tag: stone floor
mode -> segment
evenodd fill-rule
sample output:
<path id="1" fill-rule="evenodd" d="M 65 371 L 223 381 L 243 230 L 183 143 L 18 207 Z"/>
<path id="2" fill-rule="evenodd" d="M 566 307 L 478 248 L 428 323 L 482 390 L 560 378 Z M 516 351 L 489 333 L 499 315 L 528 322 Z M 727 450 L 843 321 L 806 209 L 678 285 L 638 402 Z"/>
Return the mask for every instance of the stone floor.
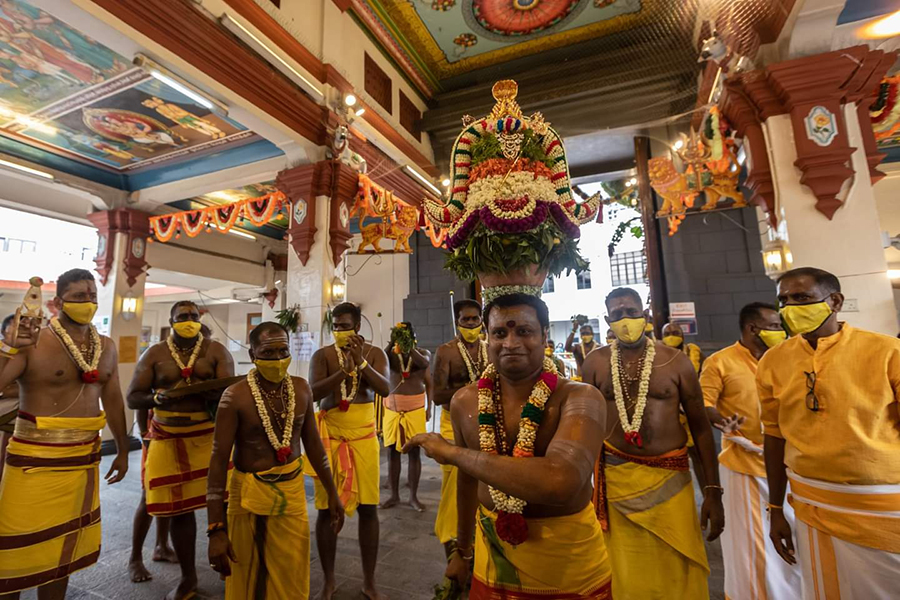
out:
<path id="1" fill-rule="evenodd" d="M 67 600 L 161 600 L 178 582 L 179 570 L 176 564 L 150 562 L 155 533 L 152 527 L 145 546 L 145 560 L 154 580 L 139 584 L 129 582 L 126 567 L 130 553 L 132 516 L 140 497 L 140 452 L 132 452 L 127 480 L 101 490 L 103 517 L 103 550 L 98 564 L 72 576 Z M 426 513 L 418 513 L 405 505 L 381 512 L 381 538 L 377 577 L 381 592 L 393 600 L 430 600 L 433 585 L 441 580 L 445 563 L 443 552 L 433 533 L 433 524 L 440 493 L 440 468 L 432 460 L 425 459 L 420 486 L 420 498 L 427 506 Z M 339 539 L 336 571 L 339 584 L 337 599 L 358 599 L 361 585 L 361 569 L 355 519 L 347 521 Z M 224 584 L 207 565 L 205 536 L 200 534 L 197 545 L 197 560 L 199 579 L 199 598 L 220 599 L 224 597 Z M 711 599 L 723 600 L 723 577 L 721 551 L 717 542 L 707 547 L 713 572 L 710 579 Z M 313 539 L 312 548 L 311 590 L 313 599 L 317 597 L 322 578 Z M 206 512 L 198 512 L 198 531 L 205 531 Z M 110 457 L 105 457 L 101 466 L 101 474 L 108 468 Z M 25 600 L 35 600 L 34 591 L 22 595 Z M 308 498 L 312 498 L 311 483 L 307 480 Z M 382 474 L 387 474 L 387 466 L 383 456 Z M 406 498 L 406 491 L 401 488 L 401 496 Z"/>

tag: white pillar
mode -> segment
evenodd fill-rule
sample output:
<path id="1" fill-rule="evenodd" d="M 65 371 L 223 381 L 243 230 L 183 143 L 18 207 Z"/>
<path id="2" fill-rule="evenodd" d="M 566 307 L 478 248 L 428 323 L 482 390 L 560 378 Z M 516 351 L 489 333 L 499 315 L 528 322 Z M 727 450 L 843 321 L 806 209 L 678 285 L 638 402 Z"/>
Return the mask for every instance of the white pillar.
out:
<path id="1" fill-rule="evenodd" d="M 144 283 L 147 275 L 142 274 L 137 277 L 134 285 L 129 287 L 124 262 L 125 258 L 131 250 L 129 246 L 129 236 L 119 232 L 114 238 L 114 261 L 105 286 L 97 282 L 98 292 L 98 311 L 94 321 L 101 333 L 109 336 L 116 345 L 119 358 L 118 370 L 123 398 L 133 377 L 140 347 L 144 301 Z M 123 302 L 124 298 L 135 298 L 136 306 L 133 313 L 123 312 Z M 130 430 L 134 414 L 125 404 L 126 423 Z M 103 440 L 111 439 L 111 435 L 107 427 L 103 433 Z"/>
<path id="2" fill-rule="evenodd" d="M 854 326 L 894 336 L 898 330 L 897 319 L 882 241 L 881 232 L 856 106 L 853 102 L 842 106 L 848 129 L 849 146 L 856 149 L 852 156 L 852 165 L 855 175 L 846 183 L 841 195 L 846 199 L 830 221 L 816 207 L 816 197 L 808 187 L 800 183 L 801 172 L 794 164 L 798 157 L 790 115 L 784 114 L 769 117 L 764 124 L 771 168 L 776 191 L 775 213 L 781 223 L 778 230 L 789 246 L 795 267 L 811 266 L 821 268 L 833 273 L 840 279 L 847 302 L 840 318 Z M 764 245 L 768 238 L 766 232 L 768 225 L 764 220 L 762 224 Z"/>

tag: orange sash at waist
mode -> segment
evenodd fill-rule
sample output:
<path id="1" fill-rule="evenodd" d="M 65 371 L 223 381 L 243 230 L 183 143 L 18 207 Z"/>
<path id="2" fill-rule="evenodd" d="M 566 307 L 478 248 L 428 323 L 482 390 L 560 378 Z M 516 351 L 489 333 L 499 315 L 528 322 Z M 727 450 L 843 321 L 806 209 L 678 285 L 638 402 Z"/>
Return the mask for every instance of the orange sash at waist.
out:
<path id="1" fill-rule="evenodd" d="M 426 402 L 425 393 L 413 395 L 393 394 L 384 399 L 384 407 L 397 413 L 409 412 L 423 408 Z"/>
<path id="2" fill-rule="evenodd" d="M 599 520 L 604 531 L 608 531 L 609 524 L 606 488 L 605 465 L 616 466 L 629 462 L 648 467 L 685 472 L 689 470 L 689 460 L 686 446 L 681 448 L 655 456 L 640 456 L 628 454 L 617 449 L 606 441 L 602 448 L 594 469 L 594 483 L 593 502 Z"/>

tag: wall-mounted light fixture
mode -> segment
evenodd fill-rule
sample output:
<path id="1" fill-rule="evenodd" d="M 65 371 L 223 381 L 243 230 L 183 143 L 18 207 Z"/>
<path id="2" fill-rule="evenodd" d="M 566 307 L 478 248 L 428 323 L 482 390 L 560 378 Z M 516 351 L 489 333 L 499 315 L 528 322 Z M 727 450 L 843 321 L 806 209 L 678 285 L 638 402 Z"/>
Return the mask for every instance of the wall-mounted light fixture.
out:
<path id="1" fill-rule="evenodd" d="M 331 293 L 331 297 L 333 302 L 338 303 L 343 302 L 345 298 L 346 290 L 346 284 L 343 280 L 336 276 L 332 279 Z"/>
<path id="2" fill-rule="evenodd" d="M 129 321 L 135 317 L 137 310 L 137 298 L 134 297 L 131 291 L 128 291 L 122 298 L 122 304 L 121 315 L 124 320 Z"/>
<path id="3" fill-rule="evenodd" d="M 787 243 L 780 241 L 773 241 L 766 244 L 762 252 L 764 267 L 766 275 L 773 278 L 791 269 L 793 265 L 793 260 L 791 251 Z"/>

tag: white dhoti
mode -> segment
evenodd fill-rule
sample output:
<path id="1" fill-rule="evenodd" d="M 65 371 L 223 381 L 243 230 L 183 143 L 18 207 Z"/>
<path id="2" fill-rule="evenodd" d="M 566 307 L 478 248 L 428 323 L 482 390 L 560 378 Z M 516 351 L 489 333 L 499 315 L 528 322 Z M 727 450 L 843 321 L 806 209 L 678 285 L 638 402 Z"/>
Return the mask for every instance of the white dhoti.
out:
<path id="1" fill-rule="evenodd" d="M 900 485 L 846 485 L 805 478 L 788 471 L 791 484 L 790 501 L 796 512 L 796 552 L 803 579 L 802 599 L 807 600 L 827 600 L 884 599 L 900 597 Z"/>
<path id="2" fill-rule="evenodd" d="M 724 489 L 723 499 L 727 524 L 721 538 L 725 576 L 725 596 L 727 600 L 794 600 L 800 598 L 801 591 L 800 570 L 796 565 L 789 565 L 777 553 L 769 537 L 769 521 L 766 509 L 768 498 L 768 487 L 766 478 L 739 473 L 720 464 L 719 469 L 721 484 Z M 784 508 L 784 515 L 794 529 L 794 511 L 787 504 Z"/>

